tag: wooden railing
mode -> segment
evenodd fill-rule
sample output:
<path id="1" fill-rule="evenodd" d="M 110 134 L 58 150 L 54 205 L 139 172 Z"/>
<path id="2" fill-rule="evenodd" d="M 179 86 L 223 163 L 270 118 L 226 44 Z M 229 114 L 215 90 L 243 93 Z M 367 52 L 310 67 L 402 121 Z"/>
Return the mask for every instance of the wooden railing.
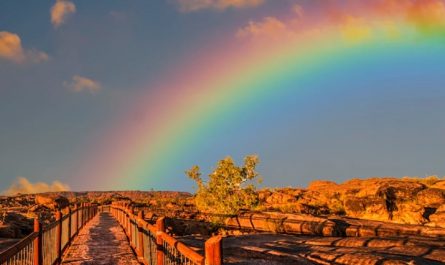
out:
<path id="1" fill-rule="evenodd" d="M 64 216 L 59 210 L 56 214 L 56 221 L 43 228 L 38 219 L 34 219 L 34 232 L 6 250 L 0 253 L 0 265 L 49 265 L 60 264 L 63 252 L 67 249 L 82 227 L 98 213 L 98 206 L 84 203 L 79 207 L 75 205 L 74 209 L 68 208 L 68 213 Z"/>
<path id="2" fill-rule="evenodd" d="M 183 243 L 177 240 L 165 232 L 164 218 L 162 217 L 157 219 L 156 226 L 152 225 L 145 221 L 143 211 L 139 211 L 137 216 L 134 211 L 123 204 L 116 204 L 111 207 L 111 212 L 125 230 L 131 245 L 141 262 L 146 265 L 180 265 L 184 264 L 197 265 L 222 265 L 222 237 L 216 236 L 211 238 L 205 242 L 205 255 L 203 256 L 192 249 Z"/>

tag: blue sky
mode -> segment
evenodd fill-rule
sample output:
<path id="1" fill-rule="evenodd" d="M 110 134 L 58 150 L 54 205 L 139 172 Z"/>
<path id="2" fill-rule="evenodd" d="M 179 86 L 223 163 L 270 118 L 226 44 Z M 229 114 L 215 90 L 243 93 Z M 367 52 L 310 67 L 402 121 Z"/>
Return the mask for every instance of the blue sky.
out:
<path id="1" fill-rule="evenodd" d="M 77 190 L 104 188 L 77 182 L 75 173 L 84 161 L 90 146 L 107 135 L 107 129 L 119 115 L 125 111 L 142 91 L 152 89 L 146 85 L 156 81 L 158 77 L 217 38 L 233 38 L 238 29 L 251 21 L 287 14 L 297 2 L 307 10 L 318 8 L 319 1 L 245 1 L 245 6 L 222 5 L 223 1 L 215 0 L 199 5 L 200 0 L 113 1 L 28 1 L 0 1 L 0 52 L 0 190 L 5 190 L 20 176 L 35 182 L 51 183 L 58 180 Z M 384 64 L 373 62 L 354 70 L 357 75 L 352 78 L 348 75 L 352 69 L 342 69 L 323 79 L 308 81 L 305 94 L 279 95 L 250 109 L 245 109 L 238 120 L 223 122 L 224 126 L 209 132 L 209 138 L 203 139 L 187 157 L 174 157 L 171 166 L 163 172 L 171 181 L 152 187 L 156 189 L 190 190 L 193 184 L 183 175 L 183 171 L 197 162 L 207 173 L 218 159 L 230 154 L 240 161 L 244 155 L 255 153 L 259 155 L 262 163 L 259 169 L 267 186 L 304 186 L 312 180 L 319 178 L 341 181 L 354 177 L 444 175 L 445 139 L 445 113 L 443 80 L 445 65 L 445 48 L 429 54 L 421 50 L 409 56 L 386 58 Z M 5 51 L 1 43 L 8 38 L 16 40 L 21 39 L 12 52 Z M 62 2 L 66 10 L 51 19 L 51 8 Z M 149 189 L 151 185 L 140 187 L 129 184 L 124 189 Z"/>

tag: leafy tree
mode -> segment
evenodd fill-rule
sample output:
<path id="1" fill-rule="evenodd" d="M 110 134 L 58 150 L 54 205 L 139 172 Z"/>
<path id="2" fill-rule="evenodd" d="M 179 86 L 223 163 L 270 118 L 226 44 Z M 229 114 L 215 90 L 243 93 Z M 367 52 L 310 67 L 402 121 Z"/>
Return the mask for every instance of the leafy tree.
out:
<path id="1" fill-rule="evenodd" d="M 245 156 L 243 166 L 237 166 L 231 157 L 227 157 L 217 163 L 216 169 L 210 174 L 207 183 L 201 177 L 200 168 L 196 165 L 186 172 L 189 178 L 193 179 L 198 184 L 195 200 L 196 206 L 200 211 L 207 212 L 225 214 L 236 214 L 242 209 L 250 209 L 258 203 L 258 199 L 253 181 L 258 175 L 255 169 L 260 160 L 256 155 Z"/>

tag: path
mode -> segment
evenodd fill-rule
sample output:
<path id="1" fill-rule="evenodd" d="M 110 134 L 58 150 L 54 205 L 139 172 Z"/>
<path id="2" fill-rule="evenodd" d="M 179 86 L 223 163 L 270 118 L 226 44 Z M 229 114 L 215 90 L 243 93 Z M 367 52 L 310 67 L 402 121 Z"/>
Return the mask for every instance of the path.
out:
<path id="1" fill-rule="evenodd" d="M 139 264 L 127 240 L 127 238 L 123 230 L 116 220 L 107 212 L 102 212 L 95 217 L 82 229 L 64 257 L 62 264 L 69 265 L 139 265 Z"/>

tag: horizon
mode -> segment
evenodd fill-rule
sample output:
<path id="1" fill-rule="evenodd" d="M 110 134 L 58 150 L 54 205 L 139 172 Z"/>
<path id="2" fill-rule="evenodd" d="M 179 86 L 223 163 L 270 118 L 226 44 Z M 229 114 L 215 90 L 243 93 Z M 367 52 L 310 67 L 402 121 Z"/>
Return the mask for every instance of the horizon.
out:
<path id="1" fill-rule="evenodd" d="M 0 2 L 0 192 L 27 185 L 32 190 L 81 190 L 148 189 L 194 192 L 194 183 L 183 172 L 198 164 L 206 177 L 220 159 L 231 155 L 239 165 L 245 155 L 258 154 L 260 161 L 257 169 L 265 182 L 259 187 L 307 187 L 312 180 L 323 179 L 340 183 L 352 178 L 369 178 L 375 176 L 445 176 L 445 165 L 441 160 L 445 155 L 445 114 L 443 79 L 445 64 L 445 0 L 395 2 L 386 0 L 346 1 L 252 1 L 198 0 L 134 1 L 130 4 L 112 0 L 103 3 L 65 0 L 45 0 L 36 2 L 12 1 Z"/>
<path id="2" fill-rule="evenodd" d="M 315 179 L 311 181 L 308 185 L 304 186 L 277 186 L 273 187 L 265 186 L 261 184 L 256 184 L 256 191 L 272 190 L 287 189 L 287 188 L 296 189 L 307 190 L 311 184 L 319 182 L 330 182 L 334 183 L 338 185 L 342 185 L 348 182 L 356 180 L 371 180 L 375 179 L 384 180 L 393 179 L 398 180 L 411 181 L 416 182 L 429 179 L 434 178 L 438 180 L 445 180 L 445 176 L 435 176 L 437 175 L 430 176 L 424 175 L 426 176 L 405 176 L 401 177 L 389 176 L 376 176 L 364 178 L 353 178 L 347 179 L 342 182 L 336 182 L 331 180 L 325 179 Z M 194 189 L 188 191 L 184 190 L 156 190 L 151 188 L 146 190 L 99 190 L 59 190 L 57 191 L 51 190 L 40 192 L 32 192 L 28 193 L 24 192 L 18 192 L 4 191 L 0 193 L 0 197 L 9 197 L 24 196 L 44 194 L 73 193 L 102 193 L 125 192 L 152 192 L 154 193 L 159 192 L 172 193 L 176 192 L 181 193 L 187 193 L 193 196 L 197 191 Z M 29 190 L 29 187 L 21 187 L 19 186 L 15 189 L 22 190 Z"/>

